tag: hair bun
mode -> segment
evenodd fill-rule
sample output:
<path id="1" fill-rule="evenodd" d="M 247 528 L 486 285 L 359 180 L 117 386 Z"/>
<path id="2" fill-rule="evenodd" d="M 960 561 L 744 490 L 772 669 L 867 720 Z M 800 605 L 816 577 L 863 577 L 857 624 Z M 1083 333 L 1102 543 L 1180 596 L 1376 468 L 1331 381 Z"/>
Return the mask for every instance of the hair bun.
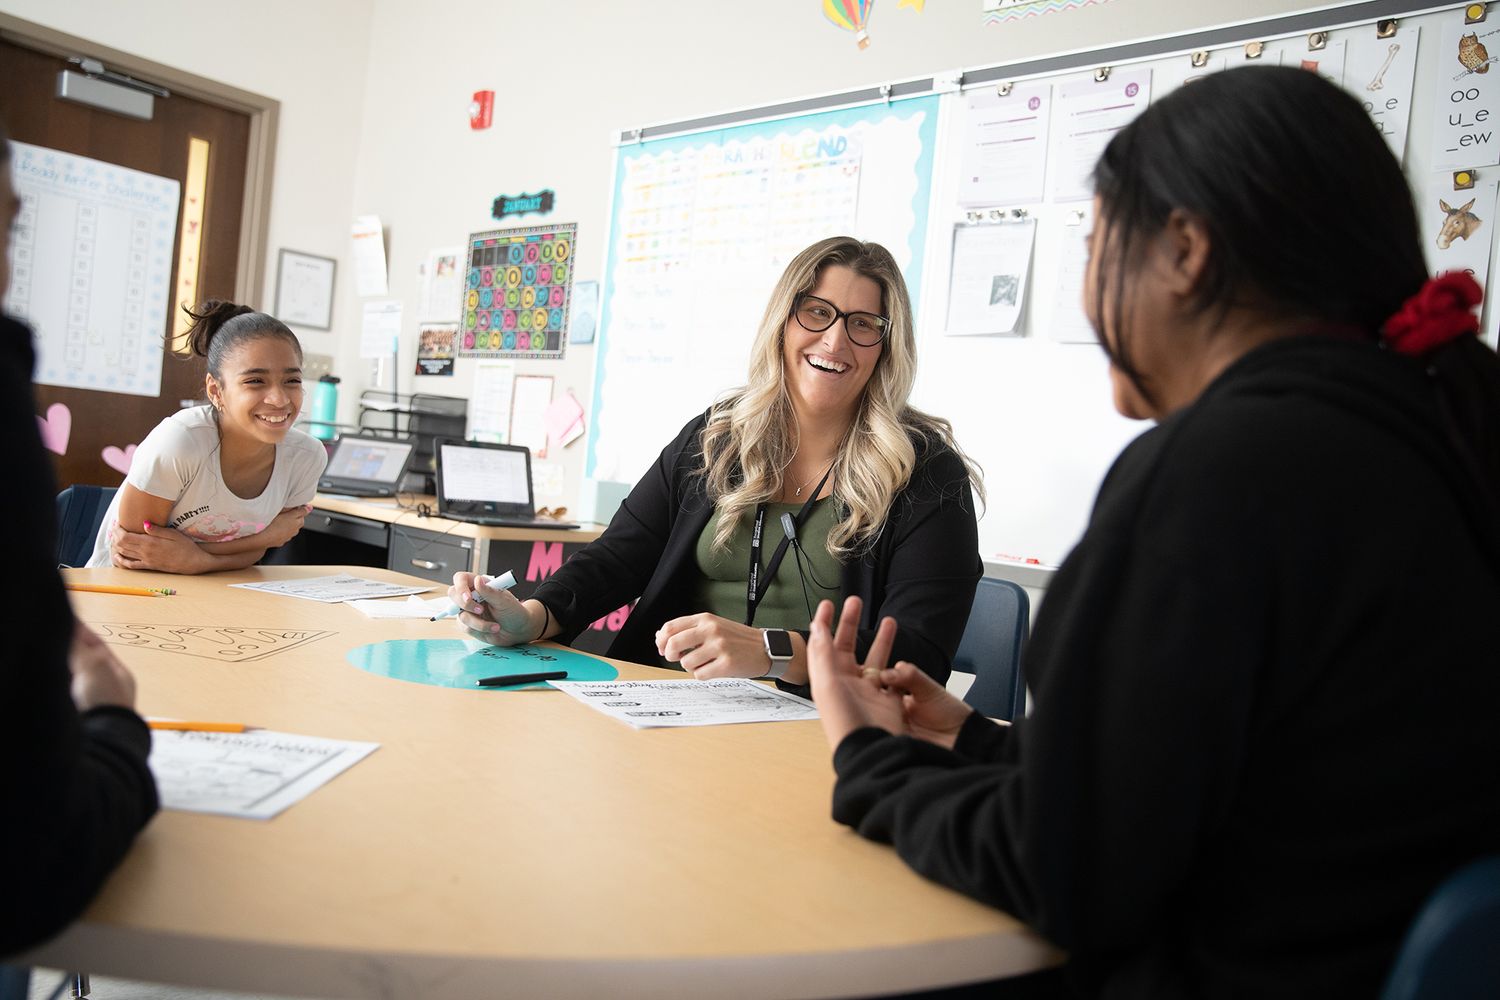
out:
<path id="1" fill-rule="evenodd" d="M 183 306 L 184 310 L 193 322 L 188 334 L 188 341 L 194 354 L 206 358 L 214 335 L 229 321 L 239 316 L 256 312 L 253 308 L 225 300 L 209 299 L 201 302 L 195 307 Z"/>

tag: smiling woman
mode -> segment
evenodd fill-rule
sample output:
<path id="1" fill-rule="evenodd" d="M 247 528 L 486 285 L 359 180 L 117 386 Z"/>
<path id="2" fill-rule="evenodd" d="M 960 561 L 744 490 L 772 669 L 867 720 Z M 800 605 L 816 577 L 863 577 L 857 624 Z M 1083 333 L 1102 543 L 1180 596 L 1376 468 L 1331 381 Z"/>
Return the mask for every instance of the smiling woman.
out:
<path id="1" fill-rule="evenodd" d="M 179 411 L 161 422 L 135 452 L 129 474 L 104 519 L 89 565 L 184 573 L 200 573 L 241 568 L 257 562 L 267 550 L 283 545 L 299 532 L 327 458 L 323 445 L 292 426 L 303 404 L 302 350 L 293 332 L 277 319 L 233 302 L 210 301 L 187 311 L 195 323 L 187 336 L 194 353 L 207 359 L 206 406 Z"/>
<path id="2" fill-rule="evenodd" d="M 946 680 L 981 575 L 975 515 L 976 471 L 955 445 L 948 423 L 907 405 L 915 374 L 915 340 L 906 285 L 892 256 L 880 245 L 836 236 L 816 243 L 795 256 L 774 288 L 752 347 L 749 379 L 684 428 L 630 494 L 604 535 L 575 555 L 524 603 L 459 573 L 450 592 L 470 633 L 502 646 L 549 638 L 569 641 L 602 615 L 635 599 L 637 604 L 608 652 L 614 657 L 655 665 L 679 666 L 698 678 L 734 676 L 771 677 L 797 688 L 806 682 L 805 631 L 818 600 L 857 594 L 864 599 L 858 644 L 868 647 L 883 616 L 900 618 L 899 654 Z"/>

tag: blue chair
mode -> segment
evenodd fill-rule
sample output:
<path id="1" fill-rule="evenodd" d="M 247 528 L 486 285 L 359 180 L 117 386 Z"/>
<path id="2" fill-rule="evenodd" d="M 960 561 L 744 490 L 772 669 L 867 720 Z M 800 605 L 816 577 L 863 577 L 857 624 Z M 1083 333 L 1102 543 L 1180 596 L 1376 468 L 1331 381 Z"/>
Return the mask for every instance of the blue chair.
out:
<path id="1" fill-rule="evenodd" d="M 1029 597 L 1022 587 L 1010 581 L 985 577 L 981 578 L 962 639 L 953 663 L 953 669 L 974 674 L 975 679 L 964 698 L 965 702 L 987 717 L 1012 721 L 1023 703 L 1022 649 L 1029 632 Z"/>
<path id="2" fill-rule="evenodd" d="M 30 974 L 30 967 L 0 964 L 0 1000 L 27 1000 L 29 994 Z"/>
<path id="3" fill-rule="evenodd" d="M 62 490 L 57 497 L 58 533 L 57 537 L 56 560 L 59 566 L 78 567 L 84 566 L 92 554 L 100 526 L 118 488 L 89 485 L 75 485 Z"/>
<path id="4" fill-rule="evenodd" d="M 1492 1000 L 1500 995 L 1500 854 L 1470 863 L 1445 880 L 1426 901 L 1409 930 L 1383 992 L 1381 1000 Z"/>

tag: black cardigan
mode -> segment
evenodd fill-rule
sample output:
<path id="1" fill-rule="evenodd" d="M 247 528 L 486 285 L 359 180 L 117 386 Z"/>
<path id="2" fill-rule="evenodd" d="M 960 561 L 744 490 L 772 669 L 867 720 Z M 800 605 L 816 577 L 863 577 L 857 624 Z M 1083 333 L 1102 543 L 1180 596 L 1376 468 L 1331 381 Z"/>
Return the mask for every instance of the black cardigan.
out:
<path id="1" fill-rule="evenodd" d="M 26 608 L 26 620 L 13 622 L 6 639 L 10 651 L 0 669 L 0 878 L 0 958 L 49 939 L 80 912 L 125 853 L 136 833 L 157 810 L 156 786 L 146 764 L 151 735 L 140 717 L 128 709 L 108 707 L 79 714 L 71 700 L 68 657 L 74 620 L 55 562 L 56 505 L 51 463 L 39 438 L 30 378 L 33 362 L 30 330 L 0 316 L 0 424 L 8 441 L 8 482 L 0 494 L 0 522 L 9 526 L 5 592 L 9 606 Z"/>
<path id="2" fill-rule="evenodd" d="M 1134 441 L 1110 470 L 1083 539 L 1061 567 L 1043 604 L 1025 664 L 1034 692 L 1034 713 L 1008 730 L 971 717 L 954 752 L 872 729 L 855 731 L 837 748 L 834 816 L 872 839 L 890 842 L 917 871 L 1024 918 L 1072 954 L 1070 976 L 1085 995 L 1117 997 L 1374 997 L 1420 900 L 1465 860 L 1500 849 L 1500 682 L 1492 620 L 1500 604 L 1500 511 L 1468 474 L 1449 440 L 1432 388 L 1417 364 L 1368 345 L 1302 336 L 1260 348 L 1231 367 L 1191 406 Z"/>
<path id="3" fill-rule="evenodd" d="M 654 635 L 666 620 L 704 610 L 691 604 L 699 572 L 695 560 L 696 542 L 713 514 L 702 476 L 701 434 L 706 424 L 706 413 L 689 422 L 630 493 L 602 536 L 577 553 L 533 593 L 563 627 L 557 641 L 568 642 L 602 615 L 640 598 L 609 650 L 610 656 L 644 664 L 658 663 Z M 908 485 L 897 495 L 883 529 L 869 554 L 844 564 L 841 595 L 858 594 L 864 601 L 858 652 L 863 657 L 881 617 L 893 615 L 900 625 L 891 659 L 911 660 L 942 682 L 948 677 L 982 571 L 972 496 L 965 464 L 941 442 L 914 437 L 918 461 Z"/>

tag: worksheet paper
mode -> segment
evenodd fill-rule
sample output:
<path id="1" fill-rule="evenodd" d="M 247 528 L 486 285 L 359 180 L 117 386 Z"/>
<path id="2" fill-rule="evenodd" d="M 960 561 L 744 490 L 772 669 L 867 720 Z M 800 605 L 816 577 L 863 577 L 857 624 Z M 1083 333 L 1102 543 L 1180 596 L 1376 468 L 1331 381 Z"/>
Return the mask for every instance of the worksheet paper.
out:
<path id="1" fill-rule="evenodd" d="M 968 94 L 959 203 L 966 206 L 1031 204 L 1043 198 L 1047 139 L 1051 105 L 1051 84 L 1018 85 L 1005 97 L 988 87 Z"/>
<path id="2" fill-rule="evenodd" d="M 263 730 L 250 730 L 242 733 L 154 730 L 149 765 L 156 780 L 162 805 L 166 808 L 254 819 L 270 819 L 305 797 L 371 753 L 380 744 L 329 739 Z"/>
<path id="3" fill-rule="evenodd" d="M 817 719 L 818 713 L 812 702 L 746 678 L 718 678 L 704 681 L 692 680 L 584 682 L 552 681 L 551 685 L 600 712 L 638 728 L 698 726 Z"/>
<path id="4" fill-rule="evenodd" d="M 1023 306 L 1034 242 L 1035 222 L 1028 220 L 987 225 L 960 225 L 955 228 L 946 332 L 950 335 L 1010 334 L 1015 332 Z"/>
<path id="5" fill-rule="evenodd" d="M 1100 82 L 1090 77 L 1057 85 L 1054 111 L 1053 146 L 1050 155 L 1054 185 L 1050 201 L 1088 200 L 1093 194 L 1092 171 L 1107 143 L 1149 105 L 1151 90 L 1151 69 L 1117 70 Z"/>
<path id="6" fill-rule="evenodd" d="M 340 603 L 362 598 L 378 598 L 423 593 L 433 590 L 434 586 L 412 586 L 357 577 L 348 574 L 321 577 L 228 585 L 237 588 L 255 590 L 278 595 L 307 599 L 327 603 Z"/>

